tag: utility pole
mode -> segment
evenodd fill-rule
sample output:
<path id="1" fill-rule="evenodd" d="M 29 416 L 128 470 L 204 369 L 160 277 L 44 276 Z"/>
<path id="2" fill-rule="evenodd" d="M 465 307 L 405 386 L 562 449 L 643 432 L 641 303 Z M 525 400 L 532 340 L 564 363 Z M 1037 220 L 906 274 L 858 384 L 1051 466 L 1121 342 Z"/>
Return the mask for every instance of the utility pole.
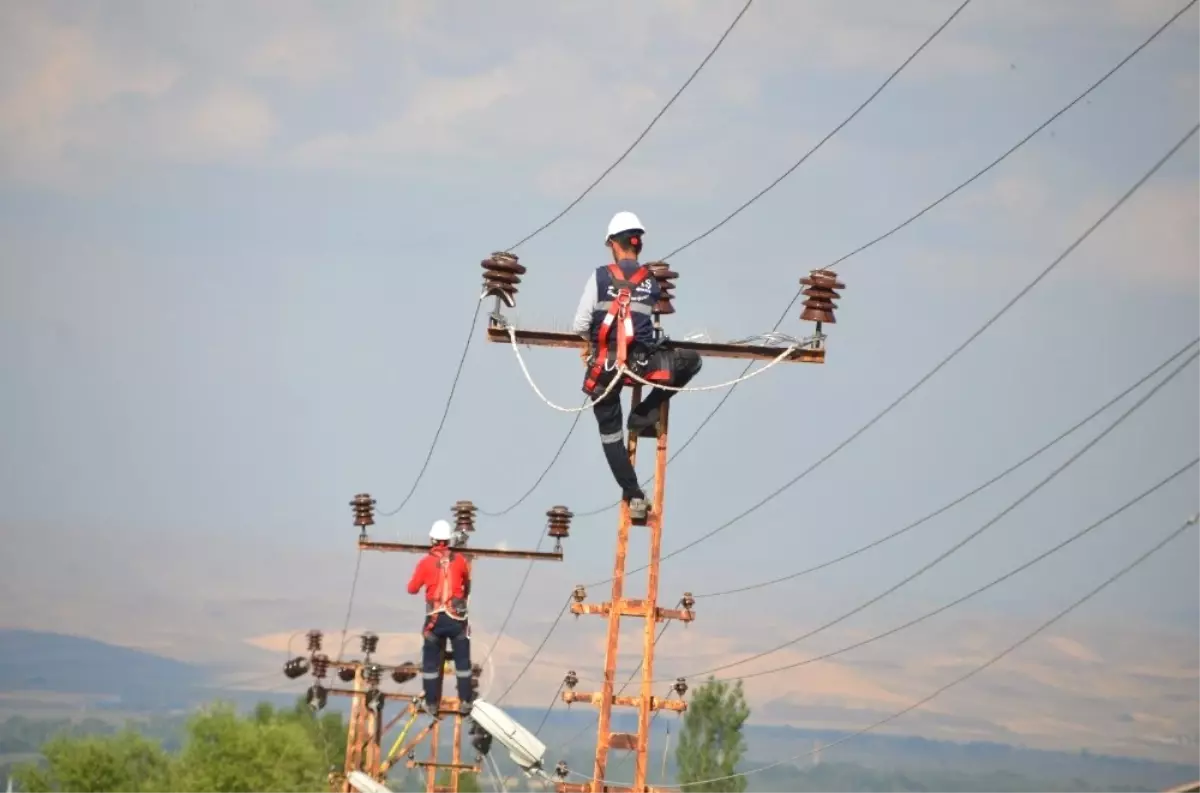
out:
<path id="1" fill-rule="evenodd" d="M 573 691 L 577 676 L 570 671 L 565 678 L 564 702 L 587 702 L 599 708 L 596 751 L 591 782 L 581 784 L 559 781 L 558 793 L 597 793 L 601 791 L 647 791 L 650 714 L 655 710 L 685 711 L 687 704 L 680 700 L 655 697 L 650 687 L 654 678 L 655 629 L 658 622 L 670 619 L 692 622 L 694 601 L 689 592 L 682 596 L 679 609 L 665 609 L 657 606 L 667 466 L 669 402 L 662 404 L 658 424 L 627 439 L 630 462 L 636 464 L 638 439 L 648 436 L 656 440 L 653 502 L 646 524 L 649 534 L 648 583 L 644 600 L 624 598 L 625 570 L 631 523 L 627 501 L 621 503 L 610 601 L 587 605 L 584 587 L 576 586 L 571 611 L 575 614 L 595 614 L 607 617 L 607 638 L 601 691 L 588 693 Z M 499 298 L 486 330 L 487 341 L 560 348 L 586 348 L 588 341 L 573 333 L 512 328 L 501 312 L 500 299 L 511 308 L 516 306 L 516 287 L 527 270 L 513 253 L 499 252 L 482 261 L 484 294 Z M 767 360 L 779 359 L 785 350 L 768 345 L 666 340 L 661 327 L 661 315 L 674 313 L 673 291 L 678 274 L 662 261 L 647 264 L 661 288 L 661 297 L 653 312 L 657 336 L 671 349 L 691 350 L 704 357 Z M 834 301 L 845 287 L 831 270 L 816 270 L 800 280 L 807 298 L 801 320 L 816 322 L 816 333 L 805 344 L 797 344 L 780 362 L 823 363 L 825 358 L 823 323 L 834 323 Z M 641 688 L 639 696 L 614 696 L 620 621 L 622 617 L 640 618 L 645 622 L 641 652 Z M 605 784 L 610 748 L 635 752 L 634 782 L 631 788 Z M 612 706 L 637 707 L 638 714 L 636 734 L 611 732 Z M 627 380 L 632 387 L 631 410 L 641 401 L 642 384 Z M 688 688 L 680 678 L 674 690 L 681 698 Z M 562 780 L 569 771 L 562 762 L 557 769 Z"/>
<path id="2" fill-rule="evenodd" d="M 474 764 L 463 764 L 461 754 L 464 717 L 459 710 L 460 702 L 457 697 L 442 697 L 438 715 L 453 715 L 452 757 L 449 763 L 438 760 L 441 721 L 435 719 L 427 729 L 430 737 L 429 758 L 421 762 L 410 756 L 407 767 L 426 769 L 426 793 L 457 793 L 460 774 L 464 772 L 480 773 L 480 761 L 490 746 L 491 737 L 481 730 L 471 728 L 472 743 L 480 755 Z M 562 541 L 569 536 L 572 514 L 566 506 L 556 505 L 547 511 L 547 533 L 554 541 L 554 549 L 550 552 L 467 547 L 475 529 L 476 506 L 470 501 L 457 501 L 451 508 L 454 519 L 454 534 L 452 545 L 472 566 L 475 558 L 519 559 L 543 561 L 563 561 Z M 372 721 L 369 704 L 363 696 L 362 715 L 354 719 L 354 704 L 348 732 L 351 737 L 366 735 L 367 747 L 365 754 L 352 756 L 348 739 L 346 773 L 355 769 L 362 770 L 382 782 L 389 765 L 379 763 L 379 745 L 378 720 Z M 375 500 L 365 493 L 359 493 L 350 502 L 354 515 L 354 524 L 359 528 L 358 547 L 360 551 L 394 552 L 426 554 L 432 545 L 377 541 L 369 539 L 367 527 L 373 525 Z M 437 771 L 447 769 L 451 778 L 448 787 L 436 784 Z M 482 666 L 473 663 L 472 672 L 473 685 L 477 688 Z M 453 675 L 453 669 L 443 654 L 442 673 Z M 421 670 L 413 664 L 412 677 Z M 366 765 L 350 765 L 352 760 Z M 423 731 L 416 741 L 425 735 Z"/>
<path id="3" fill-rule="evenodd" d="M 295 656 L 284 664 L 284 674 L 293 680 L 311 672 L 313 681 L 306 693 L 307 702 L 314 712 L 324 709 L 330 696 L 345 696 L 351 699 L 351 711 L 348 719 L 346 749 L 342 771 L 338 774 L 331 769 L 329 781 L 331 791 L 353 792 L 347 778 L 351 771 L 360 771 L 383 783 L 396 757 L 408 757 L 408 768 L 427 765 L 415 759 L 415 749 L 426 737 L 430 738 L 432 759 L 436 762 L 438 721 L 433 721 L 408 741 L 403 742 L 418 713 L 414 704 L 421 695 L 398 692 L 384 692 L 380 688 L 384 674 L 389 673 L 395 683 L 402 685 L 416 678 L 420 672 L 420 666 L 409 661 L 395 666 L 375 663 L 372 657 L 378 646 L 378 635 L 366 632 L 359 637 L 364 658 L 360 660 L 331 659 L 322 651 L 323 635 L 320 630 L 310 630 L 307 635 L 308 656 Z M 382 753 L 382 738 L 407 715 L 408 723 L 386 757 Z M 403 702 L 406 708 L 385 724 L 384 709 L 387 702 Z M 442 699 L 438 715 L 458 714 L 458 699 Z M 481 771 L 481 764 L 464 765 L 456 749 L 455 760 L 461 770 Z M 340 681 L 348 686 L 326 685 L 330 670 L 335 670 Z M 477 687 L 483 668 L 476 664 L 472 669 L 472 686 Z"/>

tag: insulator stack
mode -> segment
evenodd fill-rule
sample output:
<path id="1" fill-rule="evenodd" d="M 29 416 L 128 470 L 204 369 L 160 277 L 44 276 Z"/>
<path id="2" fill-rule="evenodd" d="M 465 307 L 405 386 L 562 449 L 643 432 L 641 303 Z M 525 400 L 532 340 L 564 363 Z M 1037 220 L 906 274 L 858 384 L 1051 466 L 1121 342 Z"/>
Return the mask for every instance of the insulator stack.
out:
<path id="1" fill-rule="evenodd" d="M 368 683 L 371 688 L 377 688 L 382 680 L 383 668 L 378 664 L 369 664 L 365 670 L 365 676 Z"/>
<path id="2" fill-rule="evenodd" d="M 482 261 L 481 265 L 484 270 L 483 285 L 484 295 L 498 297 L 510 308 L 515 308 L 517 287 L 521 280 L 519 276 L 526 273 L 527 268 L 519 263 L 517 255 L 506 252 L 493 252 L 490 257 Z"/>
<path id="3" fill-rule="evenodd" d="M 402 664 L 394 668 L 391 676 L 396 683 L 401 685 L 410 681 L 416 678 L 418 670 L 415 664 L 410 661 Z"/>
<path id="4" fill-rule="evenodd" d="M 682 597 L 680 602 L 684 610 L 692 611 L 695 605 L 695 598 L 691 592 L 685 592 Z"/>
<path id="5" fill-rule="evenodd" d="M 350 504 L 352 506 L 354 515 L 354 525 L 360 527 L 361 532 L 365 533 L 366 527 L 374 524 L 374 506 L 376 502 L 368 493 L 361 493 L 355 495 Z"/>
<path id="6" fill-rule="evenodd" d="M 386 698 L 382 691 L 377 688 L 371 688 L 366 692 L 365 703 L 368 709 L 379 711 L 382 708 Z"/>
<path id="7" fill-rule="evenodd" d="M 477 678 L 481 677 L 483 673 L 483 666 L 479 663 L 473 663 L 471 667 L 471 677 Z"/>
<path id="8" fill-rule="evenodd" d="M 475 513 L 478 509 L 469 499 L 456 502 L 451 509 L 455 519 L 455 527 L 458 532 L 475 532 Z"/>
<path id="9" fill-rule="evenodd" d="M 337 676 L 344 682 L 350 683 L 355 679 L 356 673 L 355 667 L 342 667 L 338 669 Z"/>
<path id="10" fill-rule="evenodd" d="M 681 698 L 685 695 L 688 690 L 688 686 L 684 678 L 677 678 L 677 679 L 673 686 L 673 691 Z"/>
<path id="11" fill-rule="evenodd" d="M 565 538 L 569 536 L 570 525 L 573 514 L 566 506 L 556 505 L 547 511 L 547 526 L 549 536 L 558 539 Z"/>
<path id="12" fill-rule="evenodd" d="M 675 280 L 679 277 L 679 273 L 670 269 L 668 264 L 664 262 L 651 262 L 647 266 L 655 278 L 660 288 L 660 298 L 653 309 L 655 313 L 662 315 L 675 313 L 673 303 Z"/>
<path id="13" fill-rule="evenodd" d="M 369 655 L 375 653 L 378 647 L 379 637 L 373 633 L 369 632 L 364 634 L 360 637 L 361 643 L 361 649 L 364 654 Z"/>
<path id="14" fill-rule="evenodd" d="M 840 293 L 834 290 L 845 288 L 845 284 L 839 281 L 835 272 L 825 269 L 812 271 L 808 277 L 800 279 L 800 284 L 806 287 L 803 291 L 806 298 L 801 316 L 801 320 L 835 324 L 834 310 L 836 307 L 835 300 L 840 299 Z"/>
<path id="15" fill-rule="evenodd" d="M 572 690 L 578 685 L 579 679 L 575 671 L 571 670 L 566 673 L 563 681 L 566 688 Z"/>
<path id="16" fill-rule="evenodd" d="M 295 679 L 305 674 L 309 669 L 309 664 L 306 658 L 301 657 L 297 657 L 285 662 L 283 669 L 284 675 L 290 679 Z"/>
<path id="17" fill-rule="evenodd" d="M 582 585 L 575 585 L 572 596 L 577 603 L 581 603 L 585 600 L 587 596 L 585 587 Z"/>
<path id="18" fill-rule="evenodd" d="M 559 761 L 554 769 L 555 776 L 564 781 L 568 776 L 570 772 L 566 761 Z"/>
<path id="19" fill-rule="evenodd" d="M 323 679 L 327 676 L 330 663 L 329 657 L 323 654 L 313 655 L 312 662 L 312 672 L 314 676 L 319 679 Z"/>
<path id="20" fill-rule="evenodd" d="M 323 636 L 321 631 L 313 629 L 307 632 L 307 647 L 309 652 L 313 653 L 321 650 L 322 644 L 322 640 Z"/>

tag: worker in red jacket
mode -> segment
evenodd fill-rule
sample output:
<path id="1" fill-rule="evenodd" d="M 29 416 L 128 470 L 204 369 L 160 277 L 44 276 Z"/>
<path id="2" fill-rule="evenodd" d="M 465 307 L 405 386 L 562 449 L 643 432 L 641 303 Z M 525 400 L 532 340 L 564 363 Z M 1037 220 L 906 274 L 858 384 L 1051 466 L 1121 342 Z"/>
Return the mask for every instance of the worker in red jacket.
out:
<path id="1" fill-rule="evenodd" d="M 449 640 L 454 662 L 460 710 L 466 716 L 470 711 L 472 697 L 469 628 L 467 621 L 467 605 L 470 588 L 470 569 L 466 558 L 450 548 L 451 528 L 446 520 L 437 520 L 430 530 L 431 547 L 429 553 L 418 562 L 407 588 L 409 593 L 415 595 L 424 587 L 426 603 L 426 618 L 423 631 L 422 676 L 424 691 L 423 709 L 436 718 L 441 698 L 445 642 Z"/>

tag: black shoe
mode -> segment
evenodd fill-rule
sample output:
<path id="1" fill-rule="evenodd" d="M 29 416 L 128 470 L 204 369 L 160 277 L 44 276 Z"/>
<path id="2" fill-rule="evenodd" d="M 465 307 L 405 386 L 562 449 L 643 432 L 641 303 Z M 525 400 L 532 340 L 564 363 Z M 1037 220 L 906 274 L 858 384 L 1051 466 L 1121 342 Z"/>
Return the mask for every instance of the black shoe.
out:
<path id="1" fill-rule="evenodd" d="M 659 417 L 659 412 L 658 408 L 654 408 L 647 414 L 642 414 L 635 410 L 631 411 L 627 423 L 627 428 L 631 435 L 635 434 L 639 437 L 657 437 L 656 427 Z"/>
<path id="2" fill-rule="evenodd" d="M 426 700 L 422 699 L 416 705 L 418 711 L 423 713 L 431 717 L 435 720 L 439 720 L 440 718 L 438 706 L 431 706 Z"/>
<path id="3" fill-rule="evenodd" d="M 465 701 L 460 701 L 459 708 L 459 712 L 461 716 L 465 717 L 469 716 L 472 710 L 472 702 L 463 700 Z"/>

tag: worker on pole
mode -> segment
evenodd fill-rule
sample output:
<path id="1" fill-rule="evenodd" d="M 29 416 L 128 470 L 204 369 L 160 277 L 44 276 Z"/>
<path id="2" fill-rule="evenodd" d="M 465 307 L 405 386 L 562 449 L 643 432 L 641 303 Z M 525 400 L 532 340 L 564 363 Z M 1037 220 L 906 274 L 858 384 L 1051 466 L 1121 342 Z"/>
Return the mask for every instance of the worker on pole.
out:
<path id="1" fill-rule="evenodd" d="M 436 719 L 441 699 L 445 644 L 448 639 L 453 657 L 460 709 L 463 715 L 469 714 L 472 700 L 470 643 L 467 607 L 470 588 L 470 569 L 466 558 L 451 547 L 452 528 L 446 520 L 437 520 L 430 530 L 430 552 L 418 562 L 407 588 L 409 594 L 415 595 L 424 587 L 426 604 L 426 616 L 423 630 L 422 673 L 424 700 L 421 707 Z"/>
<path id="2" fill-rule="evenodd" d="M 617 212 L 608 225 L 605 244 L 611 251 L 613 262 L 595 269 L 586 282 L 571 329 L 589 341 L 582 356 L 587 367 L 583 391 L 592 399 L 605 392 L 622 364 L 646 380 L 679 388 L 684 386 L 701 370 L 701 357 L 691 350 L 673 350 L 664 344 L 652 316 L 661 291 L 651 271 L 639 262 L 645 228 L 632 212 Z M 650 510 L 625 447 L 620 391 L 625 382 L 619 382 L 593 406 L 605 456 L 634 522 L 643 523 Z M 675 392 L 654 388 L 630 414 L 627 425 L 631 434 L 656 425 L 660 407 Z"/>

